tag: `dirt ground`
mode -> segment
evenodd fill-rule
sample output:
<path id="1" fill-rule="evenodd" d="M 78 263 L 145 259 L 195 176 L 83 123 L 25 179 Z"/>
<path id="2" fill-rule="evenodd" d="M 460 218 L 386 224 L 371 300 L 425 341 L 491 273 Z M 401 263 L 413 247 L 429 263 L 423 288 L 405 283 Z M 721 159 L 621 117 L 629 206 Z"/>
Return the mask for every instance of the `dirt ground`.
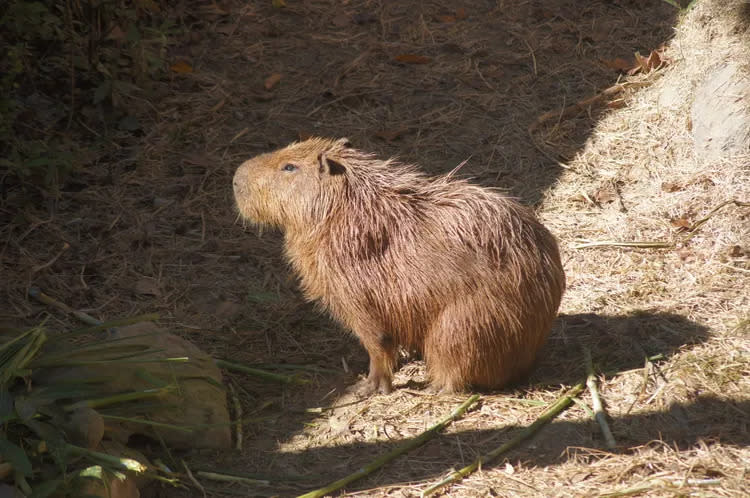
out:
<path id="1" fill-rule="evenodd" d="M 750 210 L 732 203 L 715 212 L 687 241 L 685 231 L 726 200 L 750 201 L 750 155 L 702 159 L 691 150 L 690 97 L 709 57 L 713 63 L 747 54 L 734 42 L 748 43 L 748 11 L 742 1 L 701 1 L 685 16 L 667 2 L 654 0 L 476 2 L 356 0 L 338 2 L 286 0 L 285 8 L 274 8 L 271 1 L 193 2 L 176 14 L 189 28 L 169 56 L 192 66 L 192 72 L 174 72 L 142 110 L 143 134 L 129 136 L 94 156 L 63 186 L 61 196 L 22 205 L 5 200 L 1 212 L 2 321 L 15 323 L 71 323 L 26 298 L 27 287 L 35 285 L 69 305 L 105 319 L 158 311 L 162 323 L 217 358 L 284 371 L 284 365 L 305 365 L 310 385 L 280 386 L 228 372 L 246 416 L 242 451 L 196 451 L 183 456 L 190 467 L 269 480 L 268 486 L 202 482 L 210 496 L 296 495 L 347 475 L 446 416 L 469 395 L 429 395 L 420 361 L 403 361 L 393 394 L 355 400 L 346 390 L 367 369 L 367 356 L 357 342 L 302 298 L 282 258 L 279 234 L 242 228 L 232 202 L 232 172 L 244 159 L 310 135 L 348 137 L 357 147 L 417 164 L 434 175 L 447 172 L 466 159 L 462 173 L 483 185 L 501 188 L 535 209 L 561 242 L 569 286 L 558 321 L 533 376 L 522 385 L 483 395 L 479 404 L 440 436 L 346 489 L 353 496 L 414 496 L 445 475 L 504 442 L 535 419 L 564 389 L 584 378 L 582 347 L 590 349 L 598 370 L 617 448 L 607 452 L 599 428 L 581 405 L 570 408 L 532 440 L 444 492 L 448 496 L 581 496 L 618 492 L 646 496 L 747 496 L 750 492 L 750 299 Z M 628 77 L 613 67 L 619 57 L 631 62 L 636 51 L 645 56 L 669 42 L 667 65 Z M 622 92 L 570 116 L 561 110 L 623 80 L 631 83 Z M 583 242 L 610 241 L 675 241 L 672 247 L 579 247 Z M 200 489 L 181 490 L 152 486 L 147 496 L 202 496 Z M 665 89 L 686 89 L 667 103 Z M 547 111 L 561 114 L 541 122 Z"/>

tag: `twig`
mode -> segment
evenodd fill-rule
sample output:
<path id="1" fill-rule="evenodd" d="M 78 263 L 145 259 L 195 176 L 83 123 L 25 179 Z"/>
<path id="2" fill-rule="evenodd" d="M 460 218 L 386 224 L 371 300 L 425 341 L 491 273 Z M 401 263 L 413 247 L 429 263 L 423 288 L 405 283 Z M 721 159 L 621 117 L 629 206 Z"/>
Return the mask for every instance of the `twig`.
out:
<path id="1" fill-rule="evenodd" d="M 599 425 L 605 440 L 606 445 L 608 449 L 612 449 L 616 447 L 616 443 L 606 420 L 606 414 L 599 394 L 590 351 L 588 348 L 584 348 L 584 356 L 586 364 L 587 374 L 586 386 L 591 394 L 594 414 L 594 419 Z"/>
<path id="2" fill-rule="evenodd" d="M 562 119 L 567 118 L 583 110 L 607 97 L 611 97 L 620 93 L 626 89 L 633 86 L 645 86 L 649 83 L 639 82 L 631 82 L 629 83 L 619 83 L 609 87 L 599 93 L 566 107 L 562 111 L 556 110 L 547 112 L 539 116 L 529 127 L 529 131 L 533 131 L 546 121 L 555 118 Z"/>
<path id="3" fill-rule="evenodd" d="M 543 426 L 552 420 L 573 403 L 572 399 L 583 391 L 585 387 L 584 383 L 579 383 L 569 390 L 552 404 L 530 425 L 525 428 L 514 437 L 497 448 L 486 454 L 481 456 L 471 464 L 451 473 L 448 477 L 433 485 L 422 492 L 421 496 L 426 496 L 447 485 L 458 481 L 477 470 L 484 464 L 489 462 L 495 459 L 502 454 L 514 448 L 526 439 L 532 436 Z"/>
<path id="4" fill-rule="evenodd" d="M 67 242 L 64 242 L 62 247 L 60 251 L 47 262 L 36 266 L 31 269 L 31 273 L 36 273 L 50 266 L 56 262 L 62 255 L 66 251 L 71 247 Z"/>
<path id="5" fill-rule="evenodd" d="M 244 477 L 225 474 L 214 473 L 214 472 L 197 471 L 194 475 L 207 479 L 224 482 L 236 482 L 244 484 L 259 485 L 267 486 L 271 483 L 266 480 L 261 480 Z"/>
<path id="6" fill-rule="evenodd" d="M 236 421 L 236 439 L 235 446 L 237 450 L 242 450 L 243 436 L 243 416 L 242 407 L 233 384 L 230 382 L 227 383 L 232 400 L 235 413 L 234 413 Z"/>
<path id="7" fill-rule="evenodd" d="M 601 498 L 613 498 L 642 493 L 654 489 L 671 490 L 682 489 L 686 487 L 711 486 L 722 484 L 719 479 L 689 479 L 685 481 L 677 480 L 673 482 L 662 479 L 656 479 L 640 484 L 618 491 L 611 492 L 598 495 Z"/>
<path id="8" fill-rule="evenodd" d="M 470 407 L 479 399 L 479 395 L 475 394 L 454 410 L 451 414 L 416 437 L 406 442 L 388 453 L 382 455 L 367 465 L 352 474 L 332 483 L 327 486 L 302 495 L 297 498 L 319 498 L 338 490 L 355 481 L 370 474 L 399 456 L 423 444 L 429 440 L 455 420 L 461 417 L 466 411 Z"/>
<path id="9" fill-rule="evenodd" d="M 188 477 L 195 486 L 199 488 L 202 492 L 204 498 L 208 497 L 207 496 L 205 489 L 196 478 L 195 478 L 187 465 L 184 460 L 180 460 L 185 470 Z"/>
<path id="10" fill-rule="evenodd" d="M 634 242 L 608 241 L 590 242 L 582 243 L 572 247 L 575 249 L 580 249 L 592 247 L 627 247 L 650 248 L 675 248 L 679 244 L 684 244 L 696 234 L 698 229 L 704 224 L 719 210 L 728 205 L 733 204 L 739 207 L 750 207 L 750 202 L 739 201 L 735 199 L 731 199 L 721 203 L 709 211 L 705 217 L 699 220 L 686 230 L 689 234 L 675 242 L 650 241 Z"/>
<path id="11" fill-rule="evenodd" d="M 575 249 L 579 249 L 591 247 L 626 247 L 649 248 L 671 248 L 676 247 L 674 243 L 655 241 L 637 241 L 633 242 L 613 241 L 597 241 L 593 242 L 588 242 L 579 244 L 573 247 Z"/>

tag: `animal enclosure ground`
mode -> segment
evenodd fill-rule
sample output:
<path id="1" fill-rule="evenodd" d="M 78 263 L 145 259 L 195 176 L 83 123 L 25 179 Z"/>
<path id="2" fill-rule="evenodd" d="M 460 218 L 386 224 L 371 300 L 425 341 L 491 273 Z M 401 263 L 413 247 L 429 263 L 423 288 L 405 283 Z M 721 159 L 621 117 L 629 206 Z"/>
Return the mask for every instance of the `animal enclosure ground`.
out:
<path id="1" fill-rule="evenodd" d="M 354 496 L 414 496 L 447 473 L 504 442 L 529 423 L 567 387 L 584 378 L 582 347 L 591 350 L 618 449 L 607 451 L 597 425 L 580 405 L 573 406 L 531 441 L 445 491 L 450 496 L 577 496 L 619 492 L 652 496 L 699 493 L 720 496 L 750 495 L 750 225 L 748 208 L 727 201 L 750 202 L 750 155 L 702 157 L 693 146 L 691 98 L 706 72 L 733 61 L 748 68 L 749 10 L 744 1 L 701 0 L 686 14 L 658 0 L 476 2 L 355 0 L 338 2 L 286 0 L 286 7 L 274 8 L 271 1 L 198 1 L 174 14 L 187 27 L 172 48 L 170 63 L 185 63 L 137 108 L 144 133 L 91 131 L 100 145 L 55 199 L 1 200 L 2 321 L 37 323 L 46 311 L 25 297 L 32 283 L 71 306 L 103 318 L 158 311 L 164 324 L 217 358 L 284 371 L 303 364 L 311 384 L 282 387 L 228 372 L 246 416 L 242 451 L 193 452 L 184 456 L 191 468 L 255 476 L 271 483 L 258 487 L 203 482 L 212 496 L 295 495 L 347 475 L 446 415 L 468 396 L 433 395 L 424 390 L 424 365 L 405 358 L 392 394 L 358 400 L 346 390 L 368 366 L 364 349 L 303 299 L 282 259 L 280 235 L 242 228 L 233 206 L 231 176 L 243 159 L 309 135 L 346 136 L 359 148 L 416 163 L 432 174 L 446 173 L 465 160 L 461 173 L 486 186 L 500 187 L 530 205 L 559 239 L 568 280 L 560 316 L 533 376 L 522 385 L 483 395 L 479 405 L 435 439 L 347 489 Z M 637 50 L 645 56 L 665 45 L 662 66 L 630 76 L 621 74 Z M 562 110 L 619 83 L 627 83 L 613 96 L 569 116 Z M 151 486 L 148 496 L 201 496 L 199 489 L 186 491 Z M 662 242 L 658 247 L 580 246 L 606 242 Z"/>

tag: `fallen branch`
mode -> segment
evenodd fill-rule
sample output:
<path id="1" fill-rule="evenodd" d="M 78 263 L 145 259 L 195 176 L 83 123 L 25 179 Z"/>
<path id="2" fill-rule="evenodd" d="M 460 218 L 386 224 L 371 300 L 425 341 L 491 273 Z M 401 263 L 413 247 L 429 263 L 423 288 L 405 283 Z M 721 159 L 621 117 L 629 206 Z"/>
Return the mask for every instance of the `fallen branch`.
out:
<path id="1" fill-rule="evenodd" d="M 455 420 L 461 417 L 466 411 L 470 407 L 479 399 L 479 395 L 475 394 L 454 410 L 451 414 L 416 437 L 407 441 L 403 444 L 390 452 L 381 456 L 367 465 L 352 474 L 332 483 L 327 486 L 310 492 L 300 496 L 297 498 L 319 498 L 338 490 L 355 481 L 370 474 L 399 456 L 420 446 L 432 438 Z"/>
<path id="2" fill-rule="evenodd" d="M 612 449 L 616 447 L 616 443 L 607 422 L 603 404 L 600 398 L 596 381 L 596 376 L 593 367 L 591 353 L 588 348 L 584 348 L 584 354 L 587 371 L 587 377 L 586 384 L 592 397 L 593 413 L 593 418 L 599 425 L 605 440 L 606 445 L 608 449 Z"/>
<path id="3" fill-rule="evenodd" d="M 727 205 L 733 204 L 739 207 L 750 207 L 750 202 L 739 201 L 735 199 L 731 199 L 721 203 L 709 211 L 705 217 L 699 220 L 687 229 L 688 235 L 675 242 L 649 241 L 635 242 L 608 241 L 590 242 L 586 242 L 573 246 L 574 249 L 580 249 L 592 247 L 626 247 L 649 248 L 675 248 L 679 244 L 684 244 L 696 234 L 698 229 L 708 221 L 714 214 Z"/>
<path id="4" fill-rule="evenodd" d="M 235 449 L 242 451 L 243 439 L 243 413 L 241 404 L 233 385 L 230 381 L 227 385 L 229 389 L 231 398 L 233 403 L 235 420 L 236 420 L 235 431 Z"/>
<path id="5" fill-rule="evenodd" d="M 565 118 L 568 118 L 608 97 L 614 96 L 620 93 L 629 87 L 638 86 L 647 86 L 648 83 L 642 82 L 632 82 L 628 83 L 619 83 L 609 87 L 597 94 L 579 101 L 560 110 L 551 111 L 541 114 L 529 127 L 529 132 L 533 131 L 546 121 L 555 118 L 559 121 Z"/>
<path id="6" fill-rule="evenodd" d="M 471 464 L 451 473 L 448 477 L 433 485 L 422 492 L 421 496 L 426 496 L 449 484 L 456 482 L 462 479 L 480 468 L 483 464 L 488 463 L 495 459 L 502 454 L 514 448 L 526 439 L 532 436 L 543 426 L 549 422 L 566 409 L 573 403 L 573 398 L 582 392 L 585 387 L 584 383 L 579 383 L 569 390 L 552 404 L 530 425 L 525 428 L 510 440 L 485 455 L 481 456 Z"/>

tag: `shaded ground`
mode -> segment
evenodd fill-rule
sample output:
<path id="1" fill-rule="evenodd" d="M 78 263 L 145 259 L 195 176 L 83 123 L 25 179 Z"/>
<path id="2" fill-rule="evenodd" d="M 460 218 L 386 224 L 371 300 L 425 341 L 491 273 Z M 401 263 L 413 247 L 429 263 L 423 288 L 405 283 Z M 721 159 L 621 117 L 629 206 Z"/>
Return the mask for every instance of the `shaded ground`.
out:
<path id="1" fill-rule="evenodd" d="M 481 405 L 441 437 L 353 487 L 368 495 L 413 495 L 452 468 L 499 444 L 544 409 L 532 401 L 549 402 L 583 375 L 581 345 L 591 348 L 597 367 L 609 373 L 603 385 L 621 452 L 605 453 L 598 430 L 581 407 L 573 407 L 529 445 L 508 454 L 508 464 L 487 469 L 449 490 L 450 496 L 579 495 L 621 489 L 661 476 L 670 479 L 720 479 L 717 495 L 738 496 L 745 492 L 748 454 L 748 316 L 746 251 L 750 250 L 746 209 L 719 213 L 714 225 L 677 250 L 573 250 L 576 239 L 646 240 L 672 237 L 681 215 L 696 220 L 728 196 L 747 194 L 747 163 L 683 161 L 686 123 L 667 131 L 659 120 L 669 110 L 639 107 L 650 96 L 631 89 L 618 104 L 641 113 L 601 115 L 597 108 L 529 130 L 541 114 L 568 106 L 616 83 L 621 76 L 610 67 L 616 58 L 648 53 L 673 37 L 678 11 L 665 2 L 643 0 L 598 2 L 343 2 L 336 9 L 331 1 L 287 2 L 287 8 L 275 9 L 270 2 L 199 2 L 182 17 L 189 29 L 171 57 L 191 64 L 192 73 L 175 73 L 139 116 L 146 132 L 90 160 L 54 201 L 18 207 L 7 201 L 2 210 L 3 321 L 36 321 L 47 312 L 24 297 L 32 283 L 73 306 L 103 318 L 158 311 L 164 322 L 214 356 L 249 364 L 302 364 L 320 369 L 309 386 L 282 388 L 230 373 L 247 418 L 243 452 L 189 454 L 191 467 L 259 475 L 275 483 L 251 493 L 290 495 L 346 475 L 403 439 L 419 433 L 464 400 L 459 396 L 430 396 L 421 390 L 424 372 L 420 362 L 410 362 L 397 374 L 395 394 L 354 402 L 344 391 L 366 367 L 365 351 L 301 298 L 282 260 L 278 234 L 245 232 L 236 222 L 231 196 L 231 175 L 241 160 L 307 135 L 348 136 L 357 147 L 415 162 L 431 173 L 444 173 L 468 159 L 462 171 L 484 185 L 497 186 L 535 206 L 562 243 L 570 285 L 561 316 L 534 376 L 523 386 L 484 396 Z M 688 27 L 714 26 L 711 8 L 703 8 Z M 644 355 L 664 354 L 660 368 L 644 365 Z M 659 187 L 667 179 L 683 183 L 673 196 Z M 222 492 L 245 495 L 249 490 L 227 485 Z M 156 496 L 182 496 L 178 491 L 153 489 Z M 659 84 L 659 77 L 641 77 L 643 85 Z M 273 74 L 282 75 L 277 85 L 264 85 Z M 596 196 L 610 185 L 616 194 Z"/>

